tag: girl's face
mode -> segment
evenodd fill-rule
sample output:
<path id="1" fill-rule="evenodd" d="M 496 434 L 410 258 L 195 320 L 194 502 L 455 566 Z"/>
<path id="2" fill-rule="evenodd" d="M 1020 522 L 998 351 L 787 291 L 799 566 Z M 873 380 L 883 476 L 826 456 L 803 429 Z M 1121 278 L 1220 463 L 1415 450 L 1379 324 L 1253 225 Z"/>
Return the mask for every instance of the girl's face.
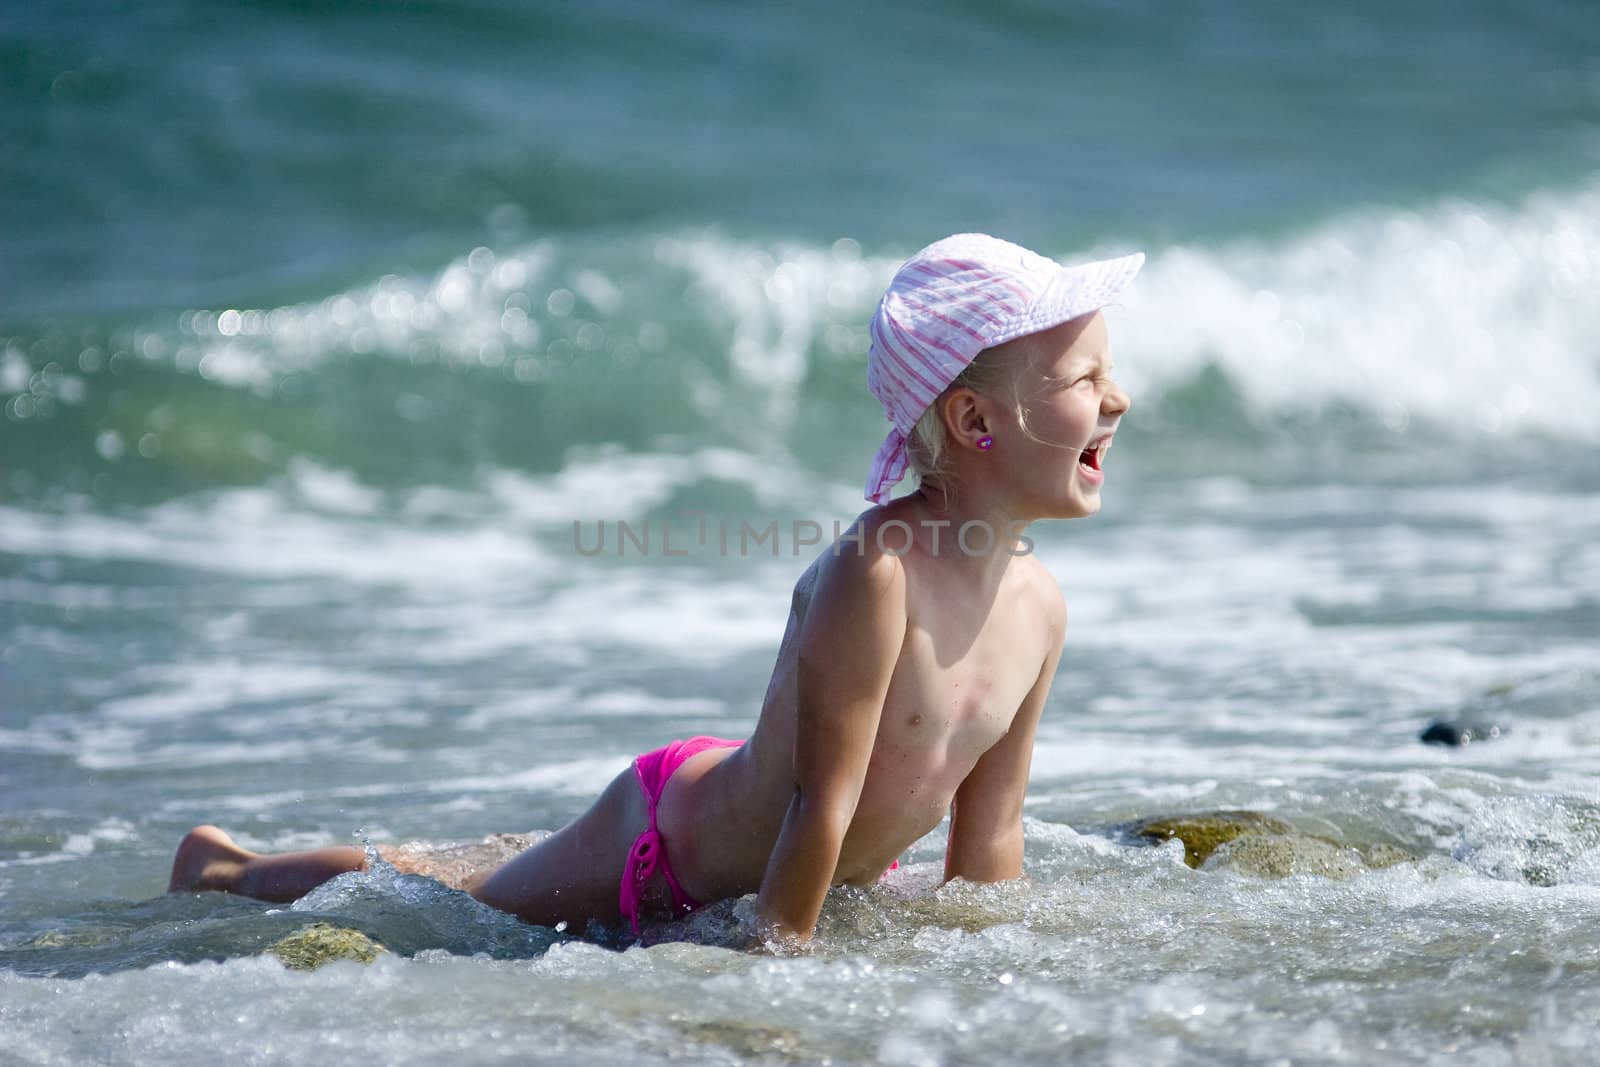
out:
<path id="1" fill-rule="evenodd" d="M 1023 418 L 1001 416 L 995 420 L 993 454 L 1004 457 L 1004 476 L 1011 482 L 1028 510 L 1042 517 L 1065 518 L 1087 516 L 1099 510 L 1105 458 L 1122 414 L 1132 405 L 1128 395 L 1112 380 L 1108 338 L 1103 316 L 1098 311 L 1022 339 L 1022 350 L 1011 363 L 1013 380 L 1002 384 L 1000 394 L 1018 397 Z"/>

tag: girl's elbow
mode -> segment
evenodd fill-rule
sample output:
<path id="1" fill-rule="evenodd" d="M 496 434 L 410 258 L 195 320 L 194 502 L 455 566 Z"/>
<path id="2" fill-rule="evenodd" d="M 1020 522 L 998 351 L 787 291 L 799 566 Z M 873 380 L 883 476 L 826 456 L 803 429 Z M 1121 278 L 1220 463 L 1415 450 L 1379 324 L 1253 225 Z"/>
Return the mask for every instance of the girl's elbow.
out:
<path id="1" fill-rule="evenodd" d="M 794 813 L 802 823 L 810 827 L 835 833 L 842 838 L 853 820 L 859 798 L 823 790 L 805 790 L 797 786 L 794 801 Z"/>

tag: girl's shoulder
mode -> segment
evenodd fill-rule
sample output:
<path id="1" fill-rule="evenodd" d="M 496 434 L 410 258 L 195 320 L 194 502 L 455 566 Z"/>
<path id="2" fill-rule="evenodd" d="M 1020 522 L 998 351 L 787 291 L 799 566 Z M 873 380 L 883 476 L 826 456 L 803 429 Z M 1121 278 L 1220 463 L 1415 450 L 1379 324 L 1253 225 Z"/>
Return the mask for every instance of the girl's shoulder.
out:
<path id="1" fill-rule="evenodd" d="M 1067 606 L 1061 586 L 1049 569 L 1033 555 L 1018 557 L 1027 565 L 1021 569 L 1025 582 L 1026 594 L 1030 602 L 1037 607 L 1045 623 L 1051 626 L 1058 636 L 1064 633 L 1067 619 Z"/>
<path id="2" fill-rule="evenodd" d="M 826 544 L 796 582 L 793 594 L 793 607 L 803 613 L 815 597 L 836 598 L 840 590 L 849 590 L 855 595 L 863 594 L 874 598 L 897 592 L 903 600 L 906 572 L 903 557 L 896 544 L 885 544 L 881 532 L 886 521 L 895 521 L 887 506 L 878 506 L 861 513 L 830 545 Z"/>

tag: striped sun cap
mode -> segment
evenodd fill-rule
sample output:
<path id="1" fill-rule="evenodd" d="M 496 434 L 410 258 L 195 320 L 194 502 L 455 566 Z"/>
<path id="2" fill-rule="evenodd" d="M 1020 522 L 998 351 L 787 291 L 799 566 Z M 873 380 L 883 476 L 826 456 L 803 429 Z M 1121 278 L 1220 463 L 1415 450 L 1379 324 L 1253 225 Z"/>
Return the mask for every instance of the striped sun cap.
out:
<path id="1" fill-rule="evenodd" d="M 871 322 L 867 381 L 893 426 L 874 459 L 864 493 L 873 503 L 887 503 L 892 488 L 907 473 L 907 437 L 922 414 L 981 351 L 1027 334 L 1045 330 L 1115 302 L 1145 261 L 1142 253 L 1068 267 L 1012 243 L 984 234 L 957 234 L 933 243 L 907 260 L 895 274 Z"/>

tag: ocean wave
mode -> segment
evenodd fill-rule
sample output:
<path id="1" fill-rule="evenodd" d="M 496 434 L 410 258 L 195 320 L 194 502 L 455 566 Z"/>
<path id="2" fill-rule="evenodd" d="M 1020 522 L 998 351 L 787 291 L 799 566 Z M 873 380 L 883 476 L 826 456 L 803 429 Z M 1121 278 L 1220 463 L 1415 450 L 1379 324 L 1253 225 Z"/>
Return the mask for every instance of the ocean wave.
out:
<path id="1" fill-rule="evenodd" d="M 393 275 L 307 303 L 273 308 L 192 309 L 135 326 L 57 325 L 0 340 L 0 425 L 14 493 L 48 485 L 100 492 L 130 485 L 138 497 L 204 486 L 253 483 L 304 459 L 378 485 L 457 484 L 488 468 L 550 473 L 594 461 L 596 448 L 624 454 L 719 448 L 751 452 L 762 470 L 855 471 L 884 424 L 862 384 L 867 318 L 905 249 L 863 250 L 856 241 L 756 245 L 709 231 L 601 241 L 551 238 L 508 249 L 475 248 L 430 276 Z M 1600 401 L 1600 309 L 1589 299 L 1600 269 L 1600 184 L 1544 192 L 1515 205 L 1450 202 L 1417 212 L 1367 208 L 1282 239 L 1155 247 L 1128 306 L 1110 309 L 1119 374 L 1143 404 L 1137 437 L 1228 440 L 1244 430 L 1311 421 L 1314 435 L 1404 434 L 1421 427 L 1453 444 L 1548 438 L 1594 444 L 1600 429 L 1591 414 Z M 762 482 L 747 471 L 708 476 L 750 489 Z M 1044 249 L 1067 260 L 1121 249 Z M 1331 425 L 1314 422 L 1332 410 L 1351 416 Z"/>
<path id="2" fill-rule="evenodd" d="M 1302 410 L 1340 402 L 1374 415 L 1396 430 L 1419 418 L 1462 433 L 1511 436 L 1536 431 L 1591 442 L 1600 434 L 1593 412 L 1600 397 L 1600 310 L 1589 297 L 1600 277 L 1600 184 L 1564 193 L 1544 192 L 1514 207 L 1451 201 L 1424 211 L 1364 210 L 1279 243 L 1243 242 L 1216 248 L 1179 246 L 1157 251 L 1141 280 L 1136 308 L 1119 333 L 1131 384 L 1162 388 L 1214 366 L 1224 372 L 1253 413 Z"/>

